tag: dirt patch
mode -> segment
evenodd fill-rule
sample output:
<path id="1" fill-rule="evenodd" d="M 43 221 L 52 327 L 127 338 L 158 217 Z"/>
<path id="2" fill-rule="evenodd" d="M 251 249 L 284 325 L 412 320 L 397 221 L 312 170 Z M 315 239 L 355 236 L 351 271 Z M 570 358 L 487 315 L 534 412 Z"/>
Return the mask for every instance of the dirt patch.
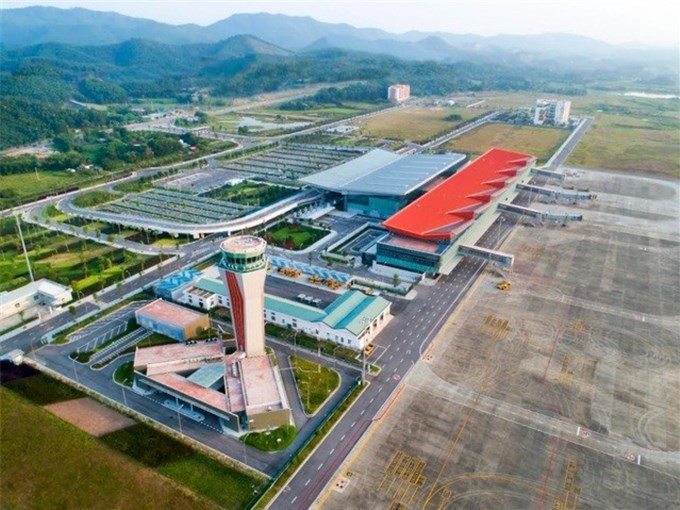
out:
<path id="1" fill-rule="evenodd" d="M 83 430 L 95 436 L 101 436 L 114 431 L 133 425 L 135 421 L 101 404 L 90 398 L 83 398 L 47 405 L 44 408 L 57 416 Z"/>

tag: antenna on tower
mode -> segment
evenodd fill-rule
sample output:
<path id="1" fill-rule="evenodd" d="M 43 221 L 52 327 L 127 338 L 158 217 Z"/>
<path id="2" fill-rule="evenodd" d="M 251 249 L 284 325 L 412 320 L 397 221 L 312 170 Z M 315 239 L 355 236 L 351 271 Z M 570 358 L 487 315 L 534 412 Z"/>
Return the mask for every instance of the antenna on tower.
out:
<path id="1" fill-rule="evenodd" d="M 29 274 L 32 283 L 35 281 L 32 271 L 30 262 L 27 251 L 19 219 L 18 213 L 15 217 L 16 222 L 24 254 L 26 261 Z"/>

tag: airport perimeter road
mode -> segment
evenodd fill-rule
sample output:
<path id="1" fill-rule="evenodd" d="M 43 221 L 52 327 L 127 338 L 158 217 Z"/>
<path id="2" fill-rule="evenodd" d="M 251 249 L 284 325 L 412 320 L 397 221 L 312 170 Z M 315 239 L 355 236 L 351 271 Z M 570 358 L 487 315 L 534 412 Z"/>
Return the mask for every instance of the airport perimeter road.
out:
<path id="1" fill-rule="evenodd" d="M 389 405 L 390 398 L 409 371 L 420 359 L 463 297 L 486 265 L 485 261 L 465 257 L 449 276 L 442 276 L 434 286 L 418 285 L 418 296 L 406 305 L 403 310 L 391 321 L 380 335 L 374 352 L 369 361 L 382 367 L 379 375 L 368 378 L 370 384 L 286 486 L 271 503 L 269 508 L 277 510 L 306 509 L 310 507 L 373 421 L 379 419 Z M 476 244 L 491 248 L 499 243 L 509 232 L 515 222 L 509 218 L 495 223 Z"/>
<path id="2" fill-rule="evenodd" d="M 577 127 L 563 144 L 553 155 L 545 166 L 546 169 L 555 170 L 562 166 L 568 157 L 593 123 L 593 117 L 584 117 Z"/>

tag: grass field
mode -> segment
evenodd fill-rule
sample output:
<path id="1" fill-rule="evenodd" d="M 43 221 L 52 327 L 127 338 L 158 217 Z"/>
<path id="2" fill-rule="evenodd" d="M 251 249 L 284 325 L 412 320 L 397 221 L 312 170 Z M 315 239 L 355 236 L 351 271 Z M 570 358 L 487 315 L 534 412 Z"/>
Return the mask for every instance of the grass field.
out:
<path id="1" fill-rule="evenodd" d="M 114 380 L 119 383 L 129 387 L 132 387 L 134 377 L 134 373 L 133 362 L 129 361 L 122 364 L 115 369 L 113 376 Z"/>
<path id="2" fill-rule="evenodd" d="M 110 449 L 95 438 L 80 430 L 4 388 L 0 388 L 1 411 L 0 416 L 0 444 L 2 455 L 0 466 L 0 490 L 3 508 L 22 509 L 71 509 L 108 510 L 116 508 L 150 509 L 155 508 L 184 510 L 188 508 L 205 509 L 219 508 L 216 504 L 181 487 L 176 483 Z"/>
<path id="3" fill-rule="evenodd" d="M 296 223 L 292 224 L 285 222 L 281 222 L 274 226 L 263 234 L 263 238 L 271 245 L 291 250 L 301 250 L 310 246 L 327 235 L 328 231 L 319 229 Z"/>
<path id="4" fill-rule="evenodd" d="M 276 108 L 261 108 L 248 110 L 248 115 L 252 114 L 266 116 L 273 118 L 281 117 L 288 121 L 302 121 L 313 122 L 321 120 L 330 120 L 357 115 L 366 112 L 374 110 L 381 106 L 371 103 L 349 102 L 344 102 L 342 106 L 332 105 L 323 105 L 305 110 L 284 110 Z"/>
<path id="5" fill-rule="evenodd" d="M 361 127 L 360 134 L 371 137 L 404 140 L 404 141 L 423 142 L 433 139 L 440 134 L 454 129 L 463 122 L 480 115 L 480 110 L 451 107 L 449 108 L 409 108 L 390 111 L 375 115 L 358 123 Z M 445 120 L 451 116 L 459 116 L 461 120 Z"/>
<path id="6" fill-rule="evenodd" d="M 468 132 L 450 141 L 446 146 L 446 151 L 462 152 L 477 156 L 494 147 L 531 154 L 537 157 L 539 164 L 547 161 L 554 152 L 570 134 L 569 130 L 556 128 L 525 126 L 518 126 L 506 124 L 486 124 L 481 127 Z"/>
<path id="7" fill-rule="evenodd" d="M 680 101 L 676 99 L 658 99 L 634 97 L 611 93 L 594 92 L 583 96 L 562 96 L 558 98 L 572 101 L 571 115 L 591 115 L 596 120 L 566 162 L 567 165 L 579 167 L 609 169 L 641 174 L 648 173 L 680 178 Z M 483 94 L 489 108 L 506 108 L 533 107 L 537 98 L 545 95 L 532 93 L 498 94 Z M 546 95 L 547 99 L 559 96 Z"/>
<path id="8" fill-rule="evenodd" d="M 0 175 L 0 189 L 12 196 L 10 197 L 0 197 L 0 209 L 6 208 L 26 200 L 37 197 L 43 194 L 52 193 L 74 187 L 78 187 L 84 184 L 94 184 L 98 182 L 104 182 L 105 179 L 94 177 L 90 174 L 76 173 L 69 173 L 65 171 L 60 171 L 50 172 L 40 171 L 36 173 L 30 173 L 7 175 Z"/>
<path id="9" fill-rule="evenodd" d="M 566 162 L 570 166 L 610 169 L 640 174 L 652 173 L 680 178 L 680 119 L 669 116 L 642 118 L 625 115 L 598 113 L 595 117 L 595 121 Z"/>
<path id="10" fill-rule="evenodd" d="M 46 405 L 84 397 L 87 395 L 68 385 L 42 374 L 32 376 L 14 380 L 4 385 L 13 392 L 38 405 Z"/>
<path id="11" fill-rule="evenodd" d="M 340 380 L 339 374 L 335 371 L 326 367 L 299 357 L 291 356 L 291 364 L 294 370 L 294 375 L 300 396 L 304 409 L 307 414 L 313 414 L 322 406 L 334 390 L 339 386 Z"/>

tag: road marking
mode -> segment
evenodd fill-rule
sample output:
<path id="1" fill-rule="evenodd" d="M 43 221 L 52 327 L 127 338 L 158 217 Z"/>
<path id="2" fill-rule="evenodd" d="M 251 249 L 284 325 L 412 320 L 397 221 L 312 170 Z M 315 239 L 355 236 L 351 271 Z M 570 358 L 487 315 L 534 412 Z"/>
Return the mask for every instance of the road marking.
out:
<path id="1" fill-rule="evenodd" d="M 363 415 L 365 413 L 365 409 L 363 409 L 360 414 L 361 415 Z"/>
<path id="2" fill-rule="evenodd" d="M 343 434 L 343 435 L 340 439 L 341 441 L 345 439 L 346 435 L 347 434 Z"/>
<path id="3" fill-rule="evenodd" d="M 383 389 L 383 387 L 381 387 L 378 389 L 378 393 L 382 391 Z"/>
<path id="4" fill-rule="evenodd" d="M 291 504 L 293 504 L 297 498 L 299 496 L 295 496 L 291 501 Z"/>
<path id="5" fill-rule="evenodd" d="M 372 398 L 369 402 L 369 404 L 374 402 L 375 398 L 376 397 Z"/>
<path id="6" fill-rule="evenodd" d="M 403 357 L 400 361 L 400 364 L 404 362 L 404 358 Z"/>
<path id="7" fill-rule="evenodd" d="M 334 448 L 329 452 L 329 456 L 333 454 L 335 450 L 335 448 Z"/>
<path id="8" fill-rule="evenodd" d="M 352 428 L 355 426 L 356 422 L 355 420 L 350 426 Z"/>
<path id="9" fill-rule="evenodd" d="M 322 463 L 318 466 L 317 470 L 319 470 L 323 467 L 323 463 Z"/>

